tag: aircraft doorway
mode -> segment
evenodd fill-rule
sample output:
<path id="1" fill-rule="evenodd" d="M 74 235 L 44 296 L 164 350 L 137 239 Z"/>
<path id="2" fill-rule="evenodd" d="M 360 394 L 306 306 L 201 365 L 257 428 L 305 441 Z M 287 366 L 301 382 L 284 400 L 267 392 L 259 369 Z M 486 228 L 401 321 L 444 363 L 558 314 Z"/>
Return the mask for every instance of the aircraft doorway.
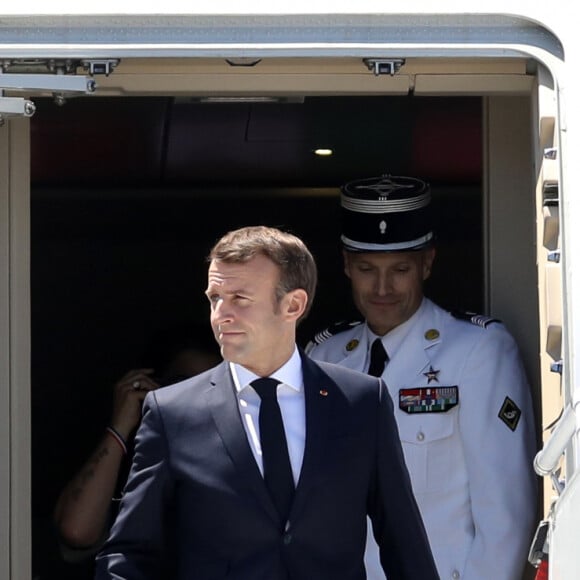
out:
<path id="1" fill-rule="evenodd" d="M 386 173 L 418 176 L 432 183 L 440 257 L 428 294 L 445 307 L 481 311 L 484 305 L 482 97 L 373 96 L 369 97 L 306 97 L 299 102 L 259 103 L 211 103 L 166 97 L 78 98 L 59 108 L 51 101 L 37 100 L 37 112 L 31 123 L 32 177 L 31 209 L 32 279 L 32 466 L 33 572 L 44 579 L 48 569 L 59 570 L 53 577 L 80 579 L 78 568 L 61 568 L 49 521 L 59 492 L 94 447 L 108 421 L 113 383 L 130 368 L 139 364 L 151 341 L 162 331 L 185 324 L 199 324 L 208 333 L 204 258 L 213 242 L 228 229 L 258 223 L 289 228 L 308 242 L 320 266 L 320 285 L 312 314 L 299 330 L 302 345 L 318 330 L 339 319 L 356 317 L 342 269 L 339 245 L 339 187 L 348 180 Z M 328 159 L 312 155 L 316 146 L 333 148 L 335 154 Z"/>

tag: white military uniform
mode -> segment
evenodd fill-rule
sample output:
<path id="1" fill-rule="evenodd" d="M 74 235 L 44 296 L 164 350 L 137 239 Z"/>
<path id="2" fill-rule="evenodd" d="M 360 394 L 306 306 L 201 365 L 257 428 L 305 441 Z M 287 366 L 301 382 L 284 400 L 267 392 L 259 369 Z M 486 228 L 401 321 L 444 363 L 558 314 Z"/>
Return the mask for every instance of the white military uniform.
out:
<path id="1" fill-rule="evenodd" d="M 441 580 L 519 580 L 527 557 L 536 507 L 536 482 L 532 465 L 536 445 L 531 397 L 514 340 L 502 325 L 496 322 L 484 327 L 456 318 L 425 298 L 414 316 L 381 339 L 390 358 L 382 376 L 393 399 L 402 444 L 416 498 L 421 511 Z M 361 371 L 368 370 L 370 344 L 376 338 L 365 323 L 360 323 L 306 348 L 312 358 L 332 362 Z M 370 537 L 365 558 L 368 580 L 384 579 L 374 538 Z"/>

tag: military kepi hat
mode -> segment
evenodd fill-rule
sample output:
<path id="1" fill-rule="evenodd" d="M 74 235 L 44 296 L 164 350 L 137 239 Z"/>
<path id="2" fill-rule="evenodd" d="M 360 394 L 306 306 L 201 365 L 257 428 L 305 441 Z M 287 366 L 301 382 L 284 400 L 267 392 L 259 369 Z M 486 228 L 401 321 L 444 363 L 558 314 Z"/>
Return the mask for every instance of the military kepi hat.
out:
<path id="1" fill-rule="evenodd" d="M 420 249 L 429 245 L 433 238 L 431 209 L 430 205 L 431 197 L 429 184 L 419 179 L 410 177 L 384 175 L 352 181 L 343 186 L 341 194 L 342 242 L 346 250 L 357 252 L 368 252 L 403 251 Z"/>

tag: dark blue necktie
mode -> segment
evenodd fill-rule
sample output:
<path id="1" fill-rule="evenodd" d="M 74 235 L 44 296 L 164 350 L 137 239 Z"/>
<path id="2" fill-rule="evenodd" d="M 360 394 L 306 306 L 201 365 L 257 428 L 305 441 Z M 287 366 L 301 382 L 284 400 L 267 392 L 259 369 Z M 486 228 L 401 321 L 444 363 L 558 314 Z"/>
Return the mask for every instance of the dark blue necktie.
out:
<path id="1" fill-rule="evenodd" d="M 371 349 L 370 363 L 368 373 L 370 375 L 378 377 L 382 376 L 385 366 L 389 359 L 389 358 L 380 338 L 377 338 L 373 343 Z"/>
<path id="2" fill-rule="evenodd" d="M 282 418 L 277 398 L 277 387 L 280 382 L 271 378 L 261 378 L 250 383 L 261 398 L 259 417 L 259 423 L 264 475 L 265 482 L 284 526 L 287 521 L 294 493 L 294 483 Z"/>

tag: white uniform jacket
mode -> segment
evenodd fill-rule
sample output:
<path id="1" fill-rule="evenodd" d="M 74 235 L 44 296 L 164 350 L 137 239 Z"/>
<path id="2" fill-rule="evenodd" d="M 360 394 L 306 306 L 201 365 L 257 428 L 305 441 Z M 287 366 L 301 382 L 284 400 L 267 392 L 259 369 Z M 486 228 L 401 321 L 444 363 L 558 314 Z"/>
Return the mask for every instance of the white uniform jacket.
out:
<path id="1" fill-rule="evenodd" d="M 414 492 L 422 514 L 441 580 L 519 580 L 527 557 L 536 510 L 536 481 L 532 463 L 536 445 L 531 396 L 515 342 L 504 326 L 496 322 L 484 327 L 456 318 L 425 298 L 420 308 L 410 321 L 406 336 L 382 375 L 392 397 L 406 461 L 410 472 Z M 366 324 L 360 323 L 307 348 L 308 354 L 314 359 L 332 362 L 360 371 L 368 370 L 371 334 Z M 367 563 L 368 580 L 385 578 L 369 545 Z M 388 335 L 382 339 L 388 344 Z"/>

